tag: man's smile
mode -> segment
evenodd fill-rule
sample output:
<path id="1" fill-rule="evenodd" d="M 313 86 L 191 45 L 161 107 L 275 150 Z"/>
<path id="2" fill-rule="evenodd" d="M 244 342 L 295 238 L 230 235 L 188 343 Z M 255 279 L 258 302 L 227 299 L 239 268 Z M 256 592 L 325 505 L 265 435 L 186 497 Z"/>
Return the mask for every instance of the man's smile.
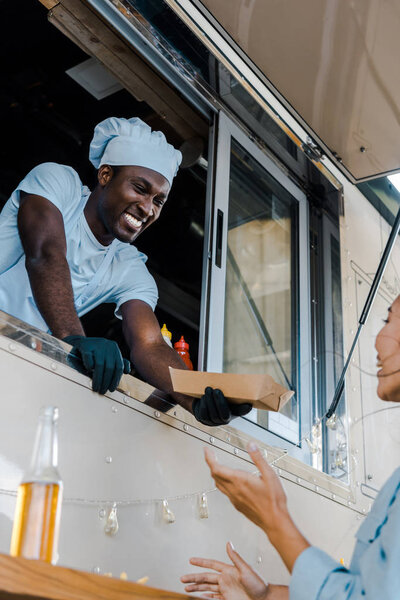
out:
<path id="1" fill-rule="evenodd" d="M 140 220 L 136 218 L 131 214 L 125 211 L 122 214 L 123 218 L 130 228 L 136 231 L 141 228 L 143 224 L 146 220 Z"/>

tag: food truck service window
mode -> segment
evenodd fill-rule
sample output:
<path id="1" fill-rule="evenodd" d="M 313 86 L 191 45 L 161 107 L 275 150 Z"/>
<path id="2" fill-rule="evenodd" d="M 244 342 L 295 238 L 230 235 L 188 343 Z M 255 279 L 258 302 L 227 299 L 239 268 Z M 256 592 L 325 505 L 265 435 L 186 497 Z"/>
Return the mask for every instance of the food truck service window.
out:
<path id="1" fill-rule="evenodd" d="M 240 427 L 247 429 L 260 426 L 254 435 L 263 436 L 261 428 L 297 445 L 301 436 L 301 422 L 310 422 L 307 414 L 301 416 L 302 407 L 299 392 L 302 385 L 309 388 L 310 366 L 304 359 L 310 346 L 307 223 L 306 199 L 304 193 L 241 131 L 222 113 L 219 122 L 215 196 L 214 233 L 215 246 L 212 262 L 207 370 L 246 373 L 268 373 L 282 385 L 295 391 L 295 395 L 279 414 L 254 409 Z M 305 402 L 303 408 L 306 413 L 311 409 Z M 308 365 L 301 369 L 302 359 Z"/>
<path id="2" fill-rule="evenodd" d="M 94 175 L 87 160 L 87 149 L 96 123 L 113 114 L 129 117 L 136 114 L 155 129 L 161 129 L 175 146 L 181 148 L 184 159 L 161 220 L 138 240 L 138 248 L 149 256 L 147 266 L 157 281 L 160 299 L 155 313 L 161 326 L 166 321 L 176 341 L 182 334 L 189 343 L 192 362 L 198 370 L 269 374 L 278 382 L 295 393 L 281 413 L 254 410 L 245 418 L 236 419 L 230 426 L 272 446 L 286 449 L 290 455 L 342 479 L 347 475 L 347 434 L 342 425 L 333 434 L 314 427 L 330 403 L 343 362 L 340 238 L 341 194 L 339 187 L 322 173 L 253 93 L 204 43 L 162 0 L 87 0 L 95 9 L 86 22 L 84 3 L 77 2 L 72 19 L 60 2 L 47 16 L 39 12 L 33 29 L 41 35 L 29 37 L 32 74 L 26 79 L 30 107 L 37 101 L 34 81 L 40 82 L 43 110 L 35 121 L 28 110 L 16 113 L 14 103 L 9 104 L 7 115 L 9 148 L 8 160 L 4 163 L 3 204 L 17 183 L 35 164 L 51 160 L 73 166 L 88 185 Z M 83 317 L 86 334 L 114 338 L 128 357 L 120 322 L 114 315 L 112 305 L 103 304 Z M 37 39 L 46 40 L 58 49 L 51 62 L 43 59 Z M 94 94 L 82 73 L 94 73 L 103 86 L 101 94 Z M 346 405 L 342 399 L 339 416 L 344 424 Z M 27 57 L 13 67 L 25 71 Z M 79 49 L 74 42 L 78 31 L 83 36 Z M 102 45 L 96 43 L 93 31 L 101 33 Z M 34 69 L 42 61 L 45 78 Z M 29 135 L 28 143 L 22 149 L 19 140 Z"/>

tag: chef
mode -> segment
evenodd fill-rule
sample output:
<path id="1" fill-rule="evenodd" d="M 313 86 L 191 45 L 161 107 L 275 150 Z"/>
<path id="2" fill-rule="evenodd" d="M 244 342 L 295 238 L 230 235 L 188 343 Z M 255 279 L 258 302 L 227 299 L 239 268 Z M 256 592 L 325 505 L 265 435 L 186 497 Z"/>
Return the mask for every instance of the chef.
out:
<path id="1" fill-rule="evenodd" d="M 28 173 L 11 195 L 0 215 L 0 309 L 72 345 L 83 366 L 92 379 L 93 390 L 102 394 L 116 389 L 123 372 L 130 372 L 130 362 L 123 359 L 117 343 L 103 338 L 86 337 L 80 317 L 101 303 L 114 303 L 116 316 L 122 320 L 123 333 L 130 349 L 130 359 L 139 373 L 148 383 L 170 394 L 175 401 L 194 414 L 197 420 L 208 425 L 226 424 L 235 416 L 246 414 L 251 409 L 250 405 L 235 406 L 228 402 L 221 391 L 208 388 L 202 398 L 196 399 L 173 393 L 168 367 L 186 368 L 177 353 L 164 342 L 154 311 L 158 297 L 156 284 L 145 266 L 146 257 L 133 245 L 139 235 L 159 219 L 181 161 L 181 153 L 168 143 L 162 131 L 154 131 L 138 117 L 130 119 L 111 117 L 96 125 L 88 157 L 97 170 L 97 184 L 92 192 L 82 184 L 76 171 L 70 167 L 54 163 L 40 164 Z"/>

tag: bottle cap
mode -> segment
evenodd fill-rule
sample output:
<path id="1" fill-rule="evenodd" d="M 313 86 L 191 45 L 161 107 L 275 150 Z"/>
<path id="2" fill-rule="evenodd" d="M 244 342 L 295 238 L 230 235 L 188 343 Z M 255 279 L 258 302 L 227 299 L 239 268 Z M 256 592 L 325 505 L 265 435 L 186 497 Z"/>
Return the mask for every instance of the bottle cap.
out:
<path id="1" fill-rule="evenodd" d="M 51 419 L 53 423 L 54 421 L 55 423 L 58 419 L 59 415 L 59 411 L 58 407 L 50 406 L 42 406 L 40 409 L 39 414 L 39 418 Z"/>
<path id="2" fill-rule="evenodd" d="M 184 337 L 183 335 L 182 335 L 179 341 L 174 344 L 174 348 L 177 349 L 181 349 L 188 350 L 189 348 L 189 344 L 185 342 Z"/>
<path id="3" fill-rule="evenodd" d="M 170 331 L 167 328 L 166 324 L 164 323 L 162 328 L 161 329 L 161 333 L 162 335 L 167 337 L 171 340 L 172 339 L 172 335 Z"/>

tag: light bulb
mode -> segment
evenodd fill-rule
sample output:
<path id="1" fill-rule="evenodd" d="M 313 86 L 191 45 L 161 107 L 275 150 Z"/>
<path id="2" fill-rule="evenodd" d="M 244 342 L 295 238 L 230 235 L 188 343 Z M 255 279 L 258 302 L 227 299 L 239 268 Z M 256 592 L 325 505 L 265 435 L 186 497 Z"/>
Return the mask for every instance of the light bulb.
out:
<path id="1" fill-rule="evenodd" d="M 326 420 L 326 425 L 329 429 L 334 430 L 336 430 L 337 426 L 337 418 L 336 414 L 333 414 L 330 418 Z"/>
<path id="2" fill-rule="evenodd" d="M 321 437 L 321 422 L 319 418 L 312 427 L 311 433 L 313 438 L 317 438 Z"/>
<path id="3" fill-rule="evenodd" d="M 352 450 L 350 454 L 351 456 L 352 462 L 353 460 L 353 465 L 356 466 L 358 465 L 358 459 L 357 452 L 356 450 Z"/>
<path id="4" fill-rule="evenodd" d="M 175 522 L 175 516 L 171 509 L 169 507 L 168 502 L 165 498 L 162 503 L 162 508 L 163 518 L 166 523 L 171 524 Z"/>
<path id="5" fill-rule="evenodd" d="M 106 534 L 112 536 L 116 535 L 119 529 L 119 526 L 117 516 L 117 506 L 115 502 L 110 510 L 110 511 L 105 524 L 104 530 Z"/>
<path id="6" fill-rule="evenodd" d="M 199 516 L 202 520 L 209 517 L 208 506 L 208 502 L 206 493 L 202 493 L 199 498 Z"/>
<path id="7" fill-rule="evenodd" d="M 335 463 L 336 467 L 341 468 L 345 467 L 344 466 L 344 461 L 342 456 L 338 454 L 337 455 L 335 461 Z"/>
<path id="8" fill-rule="evenodd" d="M 306 438 L 305 440 L 311 453 L 312 454 L 316 454 L 319 452 L 319 448 L 317 444 L 309 439 L 310 438 Z"/>

